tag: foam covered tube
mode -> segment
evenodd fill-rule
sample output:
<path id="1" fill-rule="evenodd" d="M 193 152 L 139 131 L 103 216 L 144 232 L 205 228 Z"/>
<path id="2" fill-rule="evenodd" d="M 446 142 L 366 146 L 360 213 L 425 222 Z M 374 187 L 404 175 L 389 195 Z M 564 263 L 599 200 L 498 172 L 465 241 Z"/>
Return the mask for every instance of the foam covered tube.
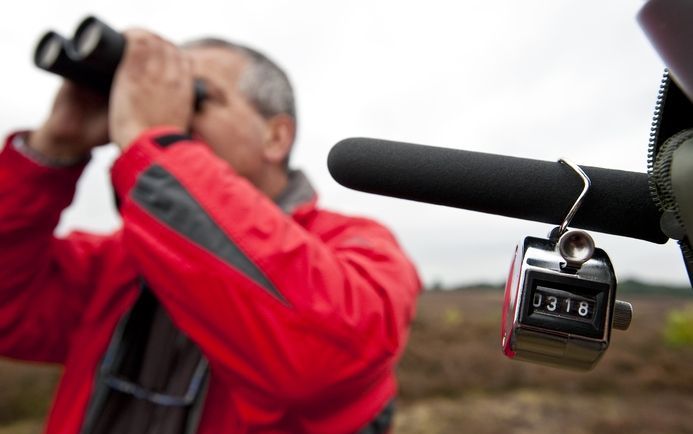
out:
<path id="1" fill-rule="evenodd" d="M 583 188 L 581 179 L 571 168 L 560 163 L 453 149 L 365 138 L 349 138 L 337 143 L 329 153 L 328 168 L 334 179 L 345 187 L 370 193 L 552 224 L 559 225 Z M 581 166 L 591 180 L 592 185 L 583 203 L 570 224 L 574 227 L 661 243 L 665 243 L 668 239 L 659 228 L 660 213 L 651 199 L 646 174 L 618 170 Z"/>

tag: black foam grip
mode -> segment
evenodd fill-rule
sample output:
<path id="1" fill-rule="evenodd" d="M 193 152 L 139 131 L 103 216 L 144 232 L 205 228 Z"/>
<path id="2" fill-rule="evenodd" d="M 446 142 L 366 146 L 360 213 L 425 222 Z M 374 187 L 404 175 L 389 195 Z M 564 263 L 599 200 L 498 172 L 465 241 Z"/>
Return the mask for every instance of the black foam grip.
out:
<path id="1" fill-rule="evenodd" d="M 582 190 L 582 180 L 569 166 L 560 163 L 366 138 L 350 138 L 337 143 L 329 153 L 328 168 L 334 179 L 342 185 L 360 191 L 552 224 L 560 224 Z M 633 172 L 581 166 L 591 180 L 592 185 L 582 205 L 569 226 L 662 243 L 668 239 L 659 228 L 660 213 L 650 197 L 646 174 Z"/>

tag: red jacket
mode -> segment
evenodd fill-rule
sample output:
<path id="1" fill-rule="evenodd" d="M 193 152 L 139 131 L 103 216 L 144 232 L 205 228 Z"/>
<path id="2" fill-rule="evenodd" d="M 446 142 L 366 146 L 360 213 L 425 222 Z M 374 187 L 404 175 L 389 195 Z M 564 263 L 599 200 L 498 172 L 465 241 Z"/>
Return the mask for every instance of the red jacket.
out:
<path id="1" fill-rule="evenodd" d="M 136 299 L 142 275 L 177 326 L 196 343 L 210 362 L 211 378 L 198 433 L 354 433 L 371 420 L 395 394 L 394 364 L 403 350 L 420 284 L 414 267 L 387 230 L 371 220 L 344 216 L 316 208 L 315 197 L 288 215 L 196 140 L 181 138 L 166 148 L 156 139 L 174 132 L 162 128 L 143 133 L 112 167 L 112 182 L 121 206 L 123 229 L 108 237 L 76 232 L 64 239 L 52 236 L 62 210 L 71 202 L 82 167 L 62 169 L 40 166 L 6 143 L 0 157 L 0 354 L 13 358 L 64 364 L 64 371 L 46 427 L 48 434 L 78 434 L 91 394 L 95 372 L 119 319 L 128 312 Z"/>

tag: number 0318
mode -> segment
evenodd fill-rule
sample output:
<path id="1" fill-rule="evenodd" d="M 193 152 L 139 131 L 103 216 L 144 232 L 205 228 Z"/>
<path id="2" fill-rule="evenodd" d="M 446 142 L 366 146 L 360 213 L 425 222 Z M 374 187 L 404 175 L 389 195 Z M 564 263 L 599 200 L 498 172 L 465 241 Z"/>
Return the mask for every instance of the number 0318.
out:
<path id="1" fill-rule="evenodd" d="M 566 316 L 583 319 L 591 319 L 594 309 L 594 302 L 587 300 L 583 297 L 577 296 L 560 295 L 552 291 L 548 291 L 541 287 L 537 287 L 533 295 L 532 302 L 532 306 L 535 312 L 539 312 L 562 316 Z"/>

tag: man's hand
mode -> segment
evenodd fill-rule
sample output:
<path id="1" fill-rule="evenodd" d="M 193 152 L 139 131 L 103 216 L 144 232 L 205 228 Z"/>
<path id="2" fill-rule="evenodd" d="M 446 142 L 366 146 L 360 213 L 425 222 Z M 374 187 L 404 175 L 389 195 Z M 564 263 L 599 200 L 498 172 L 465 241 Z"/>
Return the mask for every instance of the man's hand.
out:
<path id="1" fill-rule="evenodd" d="M 108 125 L 108 107 L 107 98 L 88 88 L 81 87 L 69 81 L 65 81 L 56 96 L 50 115 L 43 125 L 29 136 L 28 143 L 30 147 L 49 158 L 65 160 L 75 160 L 87 155 L 92 148 L 109 142 Z"/>
<path id="2" fill-rule="evenodd" d="M 109 113 L 109 124 L 112 140 L 125 150 L 140 133 L 149 128 L 157 126 L 170 126 L 179 128 L 183 131 L 187 130 L 192 116 L 194 92 L 191 62 L 176 46 L 151 33 L 141 30 L 132 30 L 124 32 L 127 42 L 124 57 L 117 71 L 111 93 Z"/>

